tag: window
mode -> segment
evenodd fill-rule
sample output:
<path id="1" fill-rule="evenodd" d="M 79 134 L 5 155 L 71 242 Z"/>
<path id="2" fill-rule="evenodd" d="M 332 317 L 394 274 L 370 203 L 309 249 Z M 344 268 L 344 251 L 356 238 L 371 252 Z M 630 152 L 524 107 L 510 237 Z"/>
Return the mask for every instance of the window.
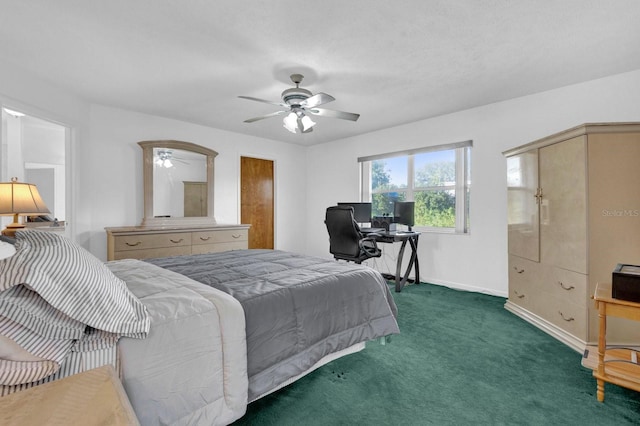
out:
<path id="1" fill-rule="evenodd" d="M 372 201 L 372 216 L 393 215 L 395 201 L 415 201 L 415 226 L 427 230 L 465 233 L 469 232 L 470 153 L 472 145 L 471 141 L 458 143 L 429 147 L 420 149 L 359 158 L 362 175 L 361 185 L 362 201 Z"/>

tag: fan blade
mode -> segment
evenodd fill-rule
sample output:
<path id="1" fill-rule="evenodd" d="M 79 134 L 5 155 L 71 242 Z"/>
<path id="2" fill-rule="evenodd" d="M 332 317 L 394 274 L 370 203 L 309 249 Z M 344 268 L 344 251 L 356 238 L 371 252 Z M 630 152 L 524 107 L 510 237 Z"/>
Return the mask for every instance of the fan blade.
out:
<path id="1" fill-rule="evenodd" d="M 331 96 L 325 93 L 320 92 L 306 99 L 300 103 L 300 106 L 304 108 L 312 108 L 316 106 L 328 103 L 333 101 L 336 99 Z"/>
<path id="2" fill-rule="evenodd" d="M 247 96 L 238 96 L 239 98 L 256 101 L 287 108 L 290 106 L 288 105 L 280 102 L 274 102 L 253 97 Z"/>
<path id="3" fill-rule="evenodd" d="M 278 111 L 276 112 L 261 116 L 248 119 L 243 122 L 247 123 L 250 123 L 264 119 L 288 113 L 288 111 Z"/>
<path id="4" fill-rule="evenodd" d="M 311 109 L 307 109 L 307 111 L 315 115 L 324 116 L 334 118 L 344 119 L 346 120 L 357 121 L 360 115 L 358 114 L 340 111 L 337 111 L 319 108 L 315 108 Z"/>

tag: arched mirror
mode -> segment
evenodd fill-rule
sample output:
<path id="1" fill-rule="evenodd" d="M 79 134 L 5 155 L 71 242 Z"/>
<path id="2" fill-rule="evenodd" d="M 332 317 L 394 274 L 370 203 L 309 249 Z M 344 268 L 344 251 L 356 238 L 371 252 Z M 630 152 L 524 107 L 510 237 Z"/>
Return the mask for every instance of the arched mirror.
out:
<path id="1" fill-rule="evenodd" d="M 214 211 L 214 160 L 217 155 L 215 151 L 192 143 L 174 140 L 138 141 L 143 151 L 144 211 L 143 226 L 209 224 L 215 224 Z"/>

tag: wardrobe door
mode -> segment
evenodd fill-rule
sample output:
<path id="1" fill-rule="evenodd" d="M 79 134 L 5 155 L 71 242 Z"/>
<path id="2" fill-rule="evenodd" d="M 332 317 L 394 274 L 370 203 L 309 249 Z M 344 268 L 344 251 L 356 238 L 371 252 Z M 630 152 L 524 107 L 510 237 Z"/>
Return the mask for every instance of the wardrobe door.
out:
<path id="1" fill-rule="evenodd" d="M 510 254 L 534 261 L 539 261 L 539 209 L 537 197 L 538 183 L 538 149 L 533 150 L 507 157 L 508 238 L 508 246 Z"/>
<path id="2" fill-rule="evenodd" d="M 540 213 L 540 259 L 543 263 L 585 274 L 587 273 L 587 243 L 586 136 L 581 136 L 539 149 Z"/>

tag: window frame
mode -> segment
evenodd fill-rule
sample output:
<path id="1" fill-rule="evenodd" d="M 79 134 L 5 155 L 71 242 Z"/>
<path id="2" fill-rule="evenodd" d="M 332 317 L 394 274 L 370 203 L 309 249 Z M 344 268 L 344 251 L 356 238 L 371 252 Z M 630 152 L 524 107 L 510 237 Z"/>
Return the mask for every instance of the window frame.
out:
<path id="1" fill-rule="evenodd" d="M 405 201 L 413 201 L 417 192 L 431 191 L 454 190 L 456 195 L 455 200 L 455 227 L 442 227 L 415 225 L 413 229 L 423 232 L 470 234 L 469 215 L 469 203 L 471 186 L 470 171 L 470 159 L 473 142 L 470 140 L 461 142 L 426 147 L 410 150 L 393 152 L 358 158 L 360 170 L 360 197 L 363 202 L 372 201 L 373 194 L 396 193 L 405 193 Z M 415 155 L 424 153 L 455 150 L 455 184 L 443 186 L 423 187 L 415 187 Z M 407 187 L 388 190 L 371 191 L 371 166 L 373 161 L 393 158 L 404 157 L 407 162 Z"/>

